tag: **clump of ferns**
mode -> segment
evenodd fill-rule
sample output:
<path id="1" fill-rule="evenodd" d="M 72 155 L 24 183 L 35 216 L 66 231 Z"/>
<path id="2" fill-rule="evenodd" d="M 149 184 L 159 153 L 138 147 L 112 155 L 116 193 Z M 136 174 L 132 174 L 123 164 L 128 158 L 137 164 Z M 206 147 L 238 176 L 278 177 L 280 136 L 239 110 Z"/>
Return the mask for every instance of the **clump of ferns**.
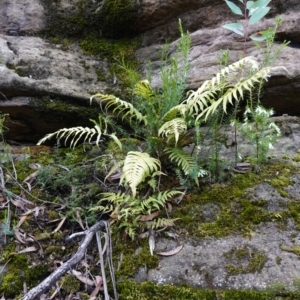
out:
<path id="1" fill-rule="evenodd" d="M 150 156 L 146 153 L 134 151 L 130 151 L 127 155 L 125 159 L 121 161 L 108 173 L 107 178 L 114 174 L 117 168 L 122 167 L 120 182 L 125 188 L 126 192 L 110 192 L 102 193 L 100 201 L 92 210 L 108 214 L 117 225 L 118 228 L 125 230 L 125 233 L 134 239 L 137 233 L 141 233 L 146 229 L 156 229 L 164 227 L 173 226 L 175 219 L 165 218 L 158 218 L 159 211 L 164 209 L 168 201 L 176 196 L 181 195 L 183 192 L 172 190 L 162 191 L 158 191 L 160 176 L 165 175 L 160 171 L 161 165 L 159 160 Z M 146 217 L 152 214 L 152 217 Z"/>
<path id="2" fill-rule="evenodd" d="M 181 103 L 172 107 L 158 121 L 159 127 L 156 131 L 148 128 L 148 125 L 155 123 L 145 112 L 141 112 L 131 103 L 124 101 L 113 95 L 106 95 L 99 93 L 91 97 L 91 101 L 95 101 L 103 105 L 104 102 L 107 110 L 112 109 L 112 113 L 120 117 L 130 125 L 135 126 L 139 126 L 145 128 L 144 145 L 135 150 L 145 154 L 148 152 L 162 162 L 166 164 L 173 163 L 184 174 L 193 180 L 198 184 L 198 178 L 205 174 L 204 170 L 198 166 L 197 155 L 192 155 L 183 150 L 183 146 L 186 146 L 186 138 L 190 131 L 190 124 L 195 124 L 199 125 L 206 122 L 220 109 L 226 114 L 228 105 L 232 106 L 244 99 L 244 94 L 254 88 L 256 84 L 267 80 L 273 70 L 274 72 L 281 67 L 267 67 L 260 69 L 257 61 L 252 57 L 245 57 L 237 62 L 225 67 L 210 80 L 206 80 L 196 91 L 191 91 L 187 94 L 187 98 Z M 94 137 L 96 145 L 100 144 L 102 136 L 110 138 L 122 149 L 122 143 L 116 133 L 110 131 L 111 127 L 105 118 L 101 115 L 98 122 L 92 121 L 95 125 L 93 129 L 88 128 L 78 127 L 67 129 L 65 128 L 44 137 L 39 144 L 54 136 L 60 139 L 64 137 L 66 141 L 71 138 L 71 147 L 77 145 L 80 140 L 84 138 L 84 142 L 91 142 Z M 155 97 L 155 92 L 151 87 L 148 81 L 144 80 L 137 83 L 134 91 L 139 96 L 144 98 L 150 105 Z M 155 146 L 147 150 L 147 143 Z M 139 164 L 140 157 L 136 157 L 135 163 Z M 196 146 L 201 148 L 201 144 Z M 137 177 L 138 173 L 133 175 Z"/>

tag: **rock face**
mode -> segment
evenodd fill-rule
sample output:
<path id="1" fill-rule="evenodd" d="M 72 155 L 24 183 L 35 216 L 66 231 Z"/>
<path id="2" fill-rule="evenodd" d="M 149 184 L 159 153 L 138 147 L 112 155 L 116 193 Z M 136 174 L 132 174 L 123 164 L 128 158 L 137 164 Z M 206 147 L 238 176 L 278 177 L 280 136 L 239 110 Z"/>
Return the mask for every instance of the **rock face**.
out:
<path id="1" fill-rule="evenodd" d="M 153 85 L 160 86 L 158 73 L 160 64 L 159 51 L 166 40 L 176 41 L 170 46 L 170 54 L 174 51 L 178 32 L 178 18 L 181 18 L 184 28 L 190 31 L 192 40 L 192 47 L 190 55 L 191 68 L 188 78 L 188 86 L 193 89 L 197 88 L 205 79 L 209 79 L 218 69 L 218 59 L 221 49 L 230 49 L 230 63 L 238 60 L 243 50 L 242 38 L 220 27 L 221 25 L 238 19 L 229 10 L 222 0 L 207 1 L 170 0 L 162 1 L 153 0 L 119 1 L 101 1 L 96 3 L 90 0 L 84 2 L 77 0 L 72 2 L 61 0 L 54 3 L 44 0 L 34 0 L 10 1 L 6 0 L 0 3 L 1 18 L 0 23 L 0 49 L 1 65 L 0 90 L 3 94 L 0 110 L 13 115 L 17 99 L 21 99 L 17 106 L 22 108 L 24 97 L 37 100 L 42 97 L 66 99 L 77 105 L 88 106 L 88 97 L 97 92 L 111 92 L 117 89 L 110 71 L 110 66 L 105 59 L 85 55 L 75 41 L 66 47 L 62 42 L 64 38 L 80 39 L 90 31 L 98 28 L 98 36 L 119 37 L 137 34 L 141 37 L 141 46 L 135 55 L 141 62 L 141 69 L 146 70 L 146 62 L 150 60 L 153 66 Z M 288 72 L 278 73 L 270 79 L 265 92 L 263 103 L 269 107 L 273 107 L 278 114 L 286 113 L 292 115 L 300 115 L 300 107 L 297 103 L 300 86 L 299 81 L 299 43 L 300 4 L 295 0 L 272 0 L 271 10 L 266 19 L 250 29 L 253 33 L 274 26 L 274 17 L 278 15 L 284 20 L 277 34 L 277 44 L 285 40 L 290 40 L 291 44 L 282 51 L 275 64 L 287 67 Z M 33 141 L 44 134 L 44 130 L 40 131 L 38 127 L 31 127 L 24 130 L 34 138 L 10 130 L 7 138 Z M 258 51 L 251 42 L 246 42 L 247 55 L 259 56 Z M 59 44 L 54 44 L 36 35 L 50 36 L 59 35 Z M 15 123 L 21 122 L 26 128 L 25 122 L 14 115 Z M 82 124 L 83 120 L 77 118 L 73 125 Z M 53 120 L 53 116 L 45 114 L 45 118 L 49 118 Z M 30 116 L 35 116 L 34 109 Z M 48 126 L 49 130 L 57 128 Z M 62 122 L 54 119 L 54 123 Z M 61 124 L 66 127 L 71 124 Z M 14 101 L 10 102 L 13 96 Z"/>
<path id="2" fill-rule="evenodd" d="M 142 16 L 139 20 L 141 27 L 146 30 L 143 35 L 143 46 L 137 53 L 138 58 L 143 62 L 150 59 L 155 70 L 153 79 L 154 85 L 159 85 L 159 68 L 161 64 L 159 52 L 165 39 L 175 39 L 178 35 L 178 18 L 182 19 L 183 26 L 191 32 L 192 46 L 190 57 L 191 68 L 188 78 L 189 88 L 194 89 L 200 86 L 203 81 L 212 77 L 219 69 L 217 62 L 221 54 L 221 49 L 230 51 L 229 62 L 236 62 L 243 54 L 243 42 L 241 37 L 221 27 L 222 25 L 236 20 L 223 1 L 187 1 L 170 1 L 173 14 L 169 12 L 167 19 L 163 18 L 167 7 L 149 0 L 143 2 Z M 272 9 L 267 18 L 250 28 L 250 34 L 273 27 L 275 23 L 274 17 L 279 16 L 283 21 L 279 28 L 274 49 L 284 40 L 291 41 L 290 45 L 284 48 L 275 62 L 274 66 L 285 66 L 288 72 L 283 71 L 270 79 L 265 91 L 263 102 L 267 107 L 273 107 L 279 115 L 285 113 L 292 115 L 300 115 L 300 108 L 298 104 L 299 84 L 299 64 L 300 52 L 299 47 L 300 43 L 298 30 L 300 21 L 300 4 L 296 1 L 272 1 L 271 5 Z M 261 52 L 250 42 L 246 42 L 246 51 L 249 56 L 261 57 Z M 176 40 L 170 47 L 171 56 L 175 48 Z M 151 22 L 145 22 L 154 17 L 154 28 L 150 27 Z"/>
<path id="3" fill-rule="evenodd" d="M 155 253 L 170 251 L 183 244 L 182 250 L 173 256 L 166 257 L 160 256 L 159 268 L 147 270 L 142 268 L 136 276 L 137 281 L 154 281 L 161 284 L 166 283 L 182 284 L 184 282 L 194 287 L 224 289 L 263 289 L 277 283 L 283 284 L 287 287 L 300 276 L 299 268 L 300 264 L 299 256 L 296 250 L 300 245 L 300 236 L 298 232 L 298 226 L 291 217 L 284 224 L 280 222 L 281 218 L 287 211 L 294 201 L 298 202 L 300 187 L 300 178 L 299 173 L 291 176 L 289 184 L 283 188 L 284 194 L 266 181 L 246 190 L 243 198 L 255 203 L 262 201 L 266 204 L 260 207 L 266 213 L 271 213 L 275 216 L 271 222 L 263 222 L 253 226 L 247 236 L 240 234 L 232 234 L 223 238 L 207 237 L 199 238 L 189 237 L 195 234 L 191 231 L 186 232 L 180 225 L 175 226 L 177 232 L 184 233 L 177 236 L 177 240 L 163 237 L 157 238 Z M 289 159 L 297 154 L 300 147 L 300 119 L 296 117 L 276 117 L 274 121 L 281 127 L 282 137 L 274 144 L 274 148 L 270 153 L 274 161 L 281 161 L 282 157 L 286 159 L 284 163 L 288 169 L 291 165 L 299 166 L 299 162 L 293 162 Z M 194 221 L 196 225 L 192 228 L 197 228 L 197 218 L 200 223 L 204 221 L 210 223 L 220 218 L 221 209 L 217 201 L 201 205 L 201 196 L 199 196 L 199 203 L 194 205 L 191 215 L 195 216 Z M 244 141 L 240 140 L 246 152 L 251 145 L 247 145 Z M 282 170 L 278 169 L 278 174 L 273 175 L 280 178 Z M 222 156 L 230 157 L 230 153 L 223 152 Z M 233 198 L 232 206 L 238 205 Z M 180 207 L 186 204 L 180 202 Z"/>
<path id="4" fill-rule="evenodd" d="M 97 92 L 106 93 L 114 92 L 119 88 L 111 76 L 110 66 L 107 60 L 85 55 L 76 41 L 65 47 L 62 42 L 63 38 L 79 39 L 91 30 L 96 28 L 97 36 L 120 37 L 136 34 L 141 38 L 141 48 L 135 53 L 145 71 L 147 67 L 146 62 L 150 60 L 154 68 L 153 81 L 154 85 L 159 86 L 159 68 L 161 64 L 159 52 L 166 40 L 174 41 L 170 47 L 170 56 L 175 50 L 176 40 L 178 36 L 178 18 L 181 18 L 184 28 L 191 32 L 192 46 L 189 58 L 191 65 L 188 81 L 189 88 L 196 89 L 205 80 L 210 78 L 219 70 L 218 61 L 221 49 L 230 49 L 229 62 L 237 61 L 244 49 L 242 38 L 220 27 L 224 24 L 239 19 L 232 15 L 223 0 L 118 0 L 88 1 L 6 0 L 0 2 L 0 90 L 1 94 L 0 111 L 10 115 L 6 126 L 10 129 L 5 137 L 18 141 L 35 142 L 47 133 L 66 126 L 84 125 L 89 118 L 96 118 L 98 109 L 94 110 L 89 107 L 89 97 Z M 300 262 L 295 254 L 284 250 L 278 244 L 283 243 L 287 249 L 300 246 L 300 239 L 295 225 L 291 220 L 283 232 L 278 230 L 274 223 L 269 222 L 257 227 L 251 239 L 239 236 L 233 236 L 221 239 L 204 239 L 196 243 L 191 240 L 186 240 L 183 250 L 175 256 L 161 259 L 160 270 L 149 270 L 148 274 L 142 270 L 137 276 L 137 280 L 154 280 L 161 283 L 170 282 L 181 283 L 185 281 L 195 286 L 221 288 L 265 288 L 270 282 L 279 281 L 290 282 L 294 277 L 299 277 Z M 278 114 L 300 115 L 300 106 L 298 102 L 300 91 L 300 6 L 299 0 L 273 0 L 270 4 L 272 8 L 266 19 L 251 28 L 251 34 L 274 26 L 274 19 L 278 14 L 283 20 L 276 38 L 275 49 L 284 40 L 291 40 L 290 46 L 283 49 L 275 63 L 288 69 L 277 73 L 268 82 L 263 100 L 264 104 L 275 109 Z M 252 191 L 252 198 L 259 197 L 267 190 L 274 196 L 269 201 L 269 210 L 279 212 L 289 199 L 298 199 L 300 177 L 295 175 L 293 182 L 286 190 L 287 198 L 280 196 L 266 182 Z M 288 155 L 300 148 L 299 137 L 299 121 L 283 123 L 284 136 L 279 145 L 283 154 Z M 247 55 L 262 57 L 258 49 L 248 40 L 245 45 Z M 60 44 L 54 44 L 44 38 L 44 34 L 53 31 L 60 36 Z M 166 250 L 173 248 L 177 244 L 163 239 L 157 245 L 157 249 Z M 217 207 L 211 206 L 206 208 L 204 217 L 209 219 Z M 259 260 L 258 268 L 250 269 L 253 259 Z M 232 270 L 241 270 L 230 274 L 228 270 L 233 261 Z M 241 260 L 237 260 L 237 253 L 241 253 Z M 273 237 L 281 237 L 279 241 Z"/>

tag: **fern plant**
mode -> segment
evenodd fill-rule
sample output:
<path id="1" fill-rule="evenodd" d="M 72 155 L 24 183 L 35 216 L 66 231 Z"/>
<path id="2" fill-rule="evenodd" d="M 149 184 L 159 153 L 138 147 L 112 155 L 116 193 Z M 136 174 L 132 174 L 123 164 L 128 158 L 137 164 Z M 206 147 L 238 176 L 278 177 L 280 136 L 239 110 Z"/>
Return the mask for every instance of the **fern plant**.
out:
<path id="1" fill-rule="evenodd" d="M 130 194 L 120 192 L 116 193 L 112 192 L 107 193 L 103 193 L 98 205 L 91 209 L 94 211 L 101 211 L 110 215 L 112 219 L 116 221 L 119 228 L 124 228 L 126 233 L 133 239 L 134 239 L 138 231 L 142 232 L 146 229 L 155 229 L 167 226 L 172 226 L 176 219 L 162 218 L 155 217 L 148 219 L 144 217 L 156 211 L 162 210 L 168 200 L 183 193 L 177 191 L 166 191 L 155 193 L 145 199 L 140 197 L 134 197 Z"/>

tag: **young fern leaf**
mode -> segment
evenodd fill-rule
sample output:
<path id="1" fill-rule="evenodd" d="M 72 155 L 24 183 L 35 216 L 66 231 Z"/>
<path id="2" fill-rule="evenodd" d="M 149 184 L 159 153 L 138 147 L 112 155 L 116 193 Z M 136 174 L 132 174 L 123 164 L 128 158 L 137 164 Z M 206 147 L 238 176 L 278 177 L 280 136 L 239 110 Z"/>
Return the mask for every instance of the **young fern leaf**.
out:
<path id="1" fill-rule="evenodd" d="M 121 115 L 123 120 L 128 117 L 130 124 L 132 119 L 136 119 L 138 122 L 142 122 L 146 125 L 147 125 L 147 121 L 146 117 L 139 112 L 132 104 L 126 101 L 122 100 L 118 98 L 113 95 L 106 95 L 99 93 L 94 95 L 90 98 L 90 102 L 92 102 L 94 98 L 96 100 L 95 101 L 101 105 L 103 103 L 101 102 L 106 102 L 106 109 L 113 107 L 113 113 L 118 112 L 117 115 Z M 100 100 L 96 98 L 100 98 L 102 100 Z"/>
<path id="2" fill-rule="evenodd" d="M 168 148 L 166 151 L 166 152 L 169 156 L 169 158 L 170 160 L 175 162 L 180 169 L 182 170 L 185 175 L 188 175 L 190 171 L 195 169 L 196 167 L 197 169 L 197 164 L 193 157 L 181 149 L 179 148 Z"/>
<path id="3" fill-rule="evenodd" d="M 139 184 L 144 181 L 146 177 L 151 176 L 155 172 L 157 172 L 160 168 L 160 161 L 157 159 L 151 157 L 146 153 L 135 151 L 129 151 L 125 159 L 122 171 L 122 175 L 120 180 L 120 184 L 124 183 L 129 185 L 132 191 L 133 197 L 137 196 L 136 195 L 136 189 Z"/>
<path id="4" fill-rule="evenodd" d="M 170 219 L 164 218 L 158 218 L 152 221 L 148 222 L 148 226 L 153 229 L 163 228 L 166 227 L 170 227 L 174 226 L 174 222 L 178 220 L 179 218 Z"/>
<path id="5" fill-rule="evenodd" d="M 154 96 L 155 98 L 155 93 L 151 87 L 149 81 L 147 80 L 144 80 L 137 82 L 133 91 L 135 95 L 140 96 L 145 99 L 150 103 L 152 103 Z"/>
<path id="6" fill-rule="evenodd" d="M 254 84 L 262 81 L 266 81 L 270 75 L 272 68 L 266 67 L 249 76 L 249 77 L 245 79 L 243 78 L 232 87 L 230 88 L 216 101 L 213 100 L 210 105 L 203 109 L 201 113 L 196 117 L 196 121 L 204 116 L 205 121 L 213 114 L 221 104 L 224 112 L 227 113 L 227 107 L 228 103 L 233 104 L 234 100 L 238 102 L 243 98 L 245 91 L 250 91 Z"/>
<path id="7" fill-rule="evenodd" d="M 175 136 L 175 145 L 176 145 L 178 141 L 181 134 L 186 132 L 187 130 L 187 126 L 186 122 L 184 118 L 176 118 L 174 119 L 164 123 L 158 131 L 158 135 L 167 137 L 168 141 L 171 137 Z"/>
<path id="8" fill-rule="evenodd" d="M 53 133 L 47 134 L 45 137 L 38 141 L 37 145 L 41 145 L 43 143 L 47 140 L 53 138 L 51 137 L 56 137 L 59 142 L 62 138 L 65 138 L 65 143 L 64 143 L 66 146 L 68 139 L 72 136 L 73 136 L 70 147 L 75 147 L 79 141 L 81 137 L 85 136 L 83 143 L 87 142 L 86 141 L 90 143 L 92 139 L 95 135 L 97 136 L 97 140 L 96 144 L 98 145 L 100 141 L 100 139 L 102 135 L 101 129 L 97 125 L 93 127 L 95 128 L 82 127 L 64 128 L 57 131 Z"/>

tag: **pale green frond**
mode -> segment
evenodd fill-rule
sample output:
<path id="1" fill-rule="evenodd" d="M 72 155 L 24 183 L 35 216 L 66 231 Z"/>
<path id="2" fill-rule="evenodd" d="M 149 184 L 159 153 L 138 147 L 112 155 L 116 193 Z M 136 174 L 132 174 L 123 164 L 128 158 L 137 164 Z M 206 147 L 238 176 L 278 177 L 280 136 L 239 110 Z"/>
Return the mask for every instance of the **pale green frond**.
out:
<path id="1" fill-rule="evenodd" d="M 136 189 L 139 184 L 144 181 L 145 178 L 152 175 L 152 173 L 158 171 L 160 168 L 160 161 L 157 159 L 151 157 L 146 153 L 135 151 L 129 151 L 125 159 L 124 164 L 122 170 L 122 175 L 120 180 L 120 184 L 124 183 L 129 185 L 132 191 L 133 197 L 137 196 L 136 195 Z"/>
<path id="2" fill-rule="evenodd" d="M 196 121 L 203 117 L 205 118 L 205 122 L 221 105 L 223 110 L 226 114 L 227 108 L 228 103 L 233 104 L 233 101 L 240 101 L 244 96 L 244 92 L 247 90 L 251 90 L 255 83 L 258 83 L 262 81 L 266 81 L 270 74 L 273 68 L 267 67 L 253 73 L 252 72 L 248 78 L 243 78 L 232 87 L 226 90 L 226 91 L 220 98 L 216 100 L 211 102 L 210 106 L 208 106 L 201 111 L 198 115 Z"/>
<path id="3" fill-rule="evenodd" d="M 159 203 L 164 203 L 171 198 L 174 198 L 172 197 L 178 196 L 183 194 L 184 193 L 179 191 L 173 190 L 166 190 L 168 191 L 161 192 L 160 191 L 156 197 Z"/>
<path id="4" fill-rule="evenodd" d="M 115 203 L 125 203 L 129 201 L 131 197 L 131 196 L 121 192 L 116 193 L 112 192 L 107 192 L 105 193 L 101 193 L 101 198 L 99 202 L 100 203 L 104 201 L 109 201 Z"/>
<path id="5" fill-rule="evenodd" d="M 122 149 L 122 144 L 118 137 L 117 137 L 115 133 L 111 133 L 113 134 L 109 134 L 108 136 L 113 139 L 116 144 L 117 144 L 121 151 Z"/>
<path id="6" fill-rule="evenodd" d="M 148 80 L 144 80 L 137 82 L 137 83 L 134 88 L 133 92 L 135 93 L 133 94 L 140 96 L 145 99 L 149 102 L 153 102 L 152 101 L 155 96 L 155 93 L 153 89 L 152 89 Z"/>
<path id="7" fill-rule="evenodd" d="M 65 139 L 65 146 L 68 140 L 68 139 L 72 137 L 70 144 L 70 147 L 75 147 L 83 136 L 85 136 L 84 142 L 85 141 L 89 138 L 89 142 L 96 134 L 97 136 L 97 143 L 101 142 L 100 141 L 101 135 L 101 130 L 99 131 L 98 129 L 85 127 L 86 128 L 79 126 L 81 127 L 65 128 L 61 129 L 53 133 L 48 134 L 36 143 L 39 145 L 45 142 L 45 141 L 54 137 L 59 141 L 63 138 Z"/>
<path id="8" fill-rule="evenodd" d="M 110 170 L 106 176 L 104 180 L 106 181 L 107 179 L 108 178 L 115 173 L 116 173 L 116 171 L 120 168 L 121 168 L 124 163 L 124 160 L 120 160 L 116 162 L 115 162 L 113 166 Z"/>
<path id="9" fill-rule="evenodd" d="M 180 219 L 178 218 L 169 219 L 165 218 L 156 218 L 156 219 L 150 222 L 148 222 L 148 226 L 153 229 L 157 229 L 166 227 L 170 227 L 174 226 L 174 222 Z"/>
<path id="10" fill-rule="evenodd" d="M 189 108 L 189 114 L 194 115 L 192 114 L 196 114 L 196 115 L 203 111 L 206 107 L 210 105 L 211 101 L 216 97 L 216 90 L 209 90 L 199 93 L 199 91 L 197 91 L 193 93 L 192 92 L 186 102 Z"/>
<path id="11" fill-rule="evenodd" d="M 174 162 L 175 162 L 178 167 L 182 170 L 185 175 L 188 175 L 190 171 L 196 168 L 197 168 L 197 166 L 196 162 L 193 157 L 181 149 L 179 148 L 170 148 L 166 150 L 166 152 L 169 156 L 169 159 Z"/>
<path id="12" fill-rule="evenodd" d="M 171 120 L 179 116 L 185 116 L 187 113 L 189 109 L 189 106 L 186 104 L 182 103 L 182 104 L 177 105 L 171 108 L 162 118 L 163 121 L 166 122 Z"/>
<path id="13" fill-rule="evenodd" d="M 121 115 L 122 116 L 122 120 L 127 117 L 129 117 L 129 121 L 130 123 L 132 119 L 136 119 L 138 122 L 142 122 L 146 125 L 147 125 L 147 121 L 146 116 L 142 115 L 132 104 L 126 101 L 122 100 L 118 98 L 113 95 L 106 95 L 100 93 L 93 95 L 90 99 L 91 102 L 95 99 L 96 102 L 102 104 L 103 101 L 106 105 L 107 110 L 108 109 L 112 107 L 114 113 L 117 112 L 117 115 Z"/>
<path id="14" fill-rule="evenodd" d="M 158 131 L 158 135 L 160 136 L 164 136 L 169 139 L 170 136 L 174 136 L 175 138 L 175 143 L 176 145 L 178 141 L 181 134 L 186 132 L 187 128 L 187 126 L 186 122 L 184 118 L 176 118 L 163 124 Z"/>

